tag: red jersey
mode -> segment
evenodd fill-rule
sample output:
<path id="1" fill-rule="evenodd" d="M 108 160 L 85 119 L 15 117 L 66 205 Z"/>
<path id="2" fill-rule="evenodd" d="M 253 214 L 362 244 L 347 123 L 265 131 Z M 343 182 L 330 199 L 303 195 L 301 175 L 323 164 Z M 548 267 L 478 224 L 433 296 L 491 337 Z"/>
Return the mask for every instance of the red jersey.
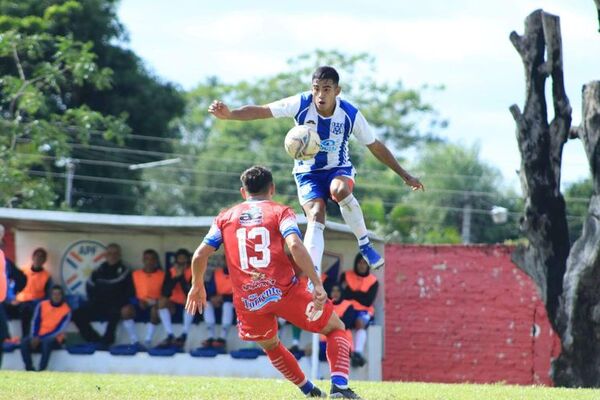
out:
<path id="1" fill-rule="evenodd" d="M 294 269 L 284 250 L 285 237 L 294 233 L 301 235 L 292 208 L 271 201 L 264 201 L 249 200 L 222 212 L 217 216 L 209 232 L 203 242 L 216 248 L 224 243 L 225 255 L 233 288 L 234 306 L 249 311 L 268 309 L 268 304 L 278 302 L 296 281 Z"/>

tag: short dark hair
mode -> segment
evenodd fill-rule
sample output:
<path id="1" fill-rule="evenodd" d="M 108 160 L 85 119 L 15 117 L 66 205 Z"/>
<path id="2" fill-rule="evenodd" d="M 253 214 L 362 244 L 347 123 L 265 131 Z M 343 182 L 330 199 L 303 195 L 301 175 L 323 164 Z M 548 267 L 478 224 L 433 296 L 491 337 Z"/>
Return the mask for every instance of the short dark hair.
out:
<path id="1" fill-rule="evenodd" d="M 188 258 L 192 257 L 191 256 L 190 252 L 186 249 L 185 248 L 181 248 L 177 250 L 175 254 L 175 258 L 176 258 L 181 255 L 183 255 L 187 257 Z"/>
<path id="2" fill-rule="evenodd" d="M 57 290 L 61 291 L 61 292 L 64 296 L 64 291 L 63 287 L 57 284 L 51 287 L 51 291 Z"/>
<path id="3" fill-rule="evenodd" d="M 35 249 L 32 254 L 34 257 L 38 252 L 46 258 L 47 258 L 47 252 L 44 248 L 40 247 L 39 247 Z"/>
<path id="4" fill-rule="evenodd" d="M 261 166 L 254 166 L 249 168 L 242 173 L 240 177 L 241 182 L 245 190 L 250 194 L 262 194 L 267 192 L 270 186 L 273 182 L 272 172 L 268 168 Z"/>
<path id="5" fill-rule="evenodd" d="M 335 85 L 339 85 L 339 75 L 337 71 L 333 67 L 327 66 L 320 66 L 313 72 L 312 80 L 332 80 Z"/>

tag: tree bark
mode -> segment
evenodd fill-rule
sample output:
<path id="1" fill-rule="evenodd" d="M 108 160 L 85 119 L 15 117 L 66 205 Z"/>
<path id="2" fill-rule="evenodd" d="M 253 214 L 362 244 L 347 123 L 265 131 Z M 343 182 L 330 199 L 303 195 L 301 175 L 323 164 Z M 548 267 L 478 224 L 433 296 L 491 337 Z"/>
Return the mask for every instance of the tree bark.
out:
<path id="1" fill-rule="evenodd" d="M 520 179 L 525 202 L 525 212 L 521 220 L 521 227 L 529 241 L 528 247 L 518 247 L 514 252 L 512 258 L 516 265 L 531 277 L 537 285 L 554 329 L 559 330 L 556 321 L 559 298 L 563 290 L 562 281 L 570 248 L 564 198 L 560 192 L 561 167 L 563 146 L 569 135 L 571 120 L 571 109 L 564 87 L 562 60 L 562 49 L 559 18 L 537 9 L 525 19 L 525 34 L 521 36 L 515 32 L 511 32 L 510 39 L 522 59 L 525 71 L 526 89 L 526 99 L 523 113 L 516 104 L 509 107 L 517 126 L 516 134 L 521 157 Z M 549 123 L 545 93 L 545 81 L 550 76 L 552 80 L 552 91 L 554 119 Z"/>
<path id="2" fill-rule="evenodd" d="M 564 291 L 561 299 L 558 317 L 558 324 L 562 341 L 562 351 L 560 357 L 553 363 L 553 378 L 556 385 L 579 387 L 600 387 L 600 292 L 598 288 L 600 280 L 600 82 L 596 81 L 583 86 L 583 121 L 577 132 L 584 144 L 593 180 L 593 192 L 585 222 L 582 235 L 574 244 L 567 262 L 567 269 L 564 279 Z"/>

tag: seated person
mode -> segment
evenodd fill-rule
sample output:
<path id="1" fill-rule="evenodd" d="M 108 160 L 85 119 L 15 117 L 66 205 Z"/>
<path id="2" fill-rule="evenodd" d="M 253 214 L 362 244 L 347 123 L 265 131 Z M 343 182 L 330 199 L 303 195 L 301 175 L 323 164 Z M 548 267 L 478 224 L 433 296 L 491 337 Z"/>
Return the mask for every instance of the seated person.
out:
<path id="1" fill-rule="evenodd" d="M 165 273 L 161 268 L 158 252 L 152 249 L 148 249 L 143 252 L 143 268 L 136 270 L 132 273 L 132 279 L 135 292 L 135 297 L 130 298 L 130 304 L 125 305 L 121 311 L 121 317 L 126 330 L 129 335 L 131 344 L 142 348 L 136 332 L 134 319 L 139 322 L 150 322 L 147 326 L 146 337 L 144 343 L 146 347 L 150 347 L 155 327 L 159 322 L 158 309 L 158 304 L 165 278 Z"/>
<path id="2" fill-rule="evenodd" d="M 13 343 L 17 343 L 21 340 L 17 337 L 11 337 L 8 326 L 8 316 L 5 311 L 6 306 L 15 300 L 16 300 L 16 295 L 26 286 L 27 278 L 23 272 L 4 254 L 3 259 L 5 263 L 5 271 L 2 276 L 6 276 L 5 288 L 3 292 L 0 292 L 0 298 L 4 297 L 2 301 L 0 301 L 0 360 L 1 362 L 2 344 L 4 341 Z M 0 251 L 2 248 L 2 244 L 3 226 L 0 224 Z M 2 324 L 2 319 L 4 319 L 6 323 Z"/>
<path id="3" fill-rule="evenodd" d="M 17 294 L 13 300 L 5 303 L 5 309 L 9 318 L 14 319 L 20 319 L 22 331 L 21 337 L 29 336 L 30 332 L 31 321 L 35 308 L 39 302 L 50 296 L 50 290 L 53 285 L 49 272 L 44 267 L 47 257 L 46 249 L 38 248 L 33 251 L 31 265 L 22 266 L 21 270 L 26 277 L 26 283 L 23 289 Z"/>
<path id="4" fill-rule="evenodd" d="M 354 327 L 356 330 L 355 334 L 354 349 L 351 358 L 353 366 L 363 366 L 366 362 L 363 356 L 364 348 L 367 337 L 366 328 L 372 321 L 374 314 L 374 308 L 373 304 L 377 295 L 378 285 L 377 278 L 370 271 L 370 267 L 360 253 L 355 258 L 353 270 L 344 272 L 340 278 L 340 283 L 343 298 L 352 302 L 353 307 L 357 313 L 357 317 Z"/>
<path id="5" fill-rule="evenodd" d="M 98 343 L 101 347 L 106 348 L 115 341 L 115 331 L 121 316 L 121 308 L 129 303 L 130 298 L 134 296 L 134 291 L 130 269 L 121 262 L 121 249 L 118 244 L 112 243 L 107 246 L 106 253 L 106 261 L 93 271 L 86 285 L 88 299 L 87 303 L 73 312 L 73 321 L 78 328 L 83 338 L 89 342 Z M 92 320 L 105 320 L 109 322 L 102 337 L 91 325 Z"/>
<path id="6" fill-rule="evenodd" d="M 169 347 L 173 346 L 183 348 L 187 339 L 194 317 L 186 312 L 184 307 L 189 289 L 190 289 L 192 273 L 191 268 L 191 255 L 187 249 L 178 249 L 175 255 L 175 264 L 167 271 L 162 290 L 162 294 L 158 304 L 158 313 L 162 324 L 167 334 L 167 338 L 160 343 L 159 347 Z M 183 329 L 181 335 L 175 339 L 172 324 L 172 316 L 175 315 L 178 320 L 180 315 L 183 322 Z"/>
<path id="7" fill-rule="evenodd" d="M 202 343 L 202 347 L 226 348 L 226 340 L 229 329 L 233 324 L 234 320 L 233 303 L 233 292 L 231 280 L 227 267 L 217 267 L 214 271 L 213 275 L 210 281 L 206 283 L 207 301 L 204 313 L 204 318 L 208 332 L 208 339 Z M 219 309 L 221 313 L 221 335 L 215 339 L 216 321 L 215 309 Z"/>
<path id="8" fill-rule="evenodd" d="M 52 350 L 59 347 L 63 339 L 62 334 L 70 321 L 71 317 L 71 310 L 64 300 L 64 292 L 61 286 L 52 286 L 50 299 L 41 301 L 36 307 L 32 321 L 33 325 L 31 334 L 23 338 L 21 342 L 21 354 L 27 371 L 34 371 L 31 354 L 31 350 L 40 350 L 42 354 L 38 371 L 42 371 L 47 368 Z"/>
<path id="9" fill-rule="evenodd" d="M 352 330 L 351 329 L 356 326 L 357 314 L 356 310 L 355 310 L 351 301 L 343 299 L 342 294 L 342 288 L 338 285 L 332 285 L 330 297 L 334 306 L 334 311 L 342 321 L 346 328 L 345 332 L 349 342 L 352 346 L 351 351 L 353 350 Z M 320 354 L 319 358 L 322 360 L 326 360 L 326 346 L 325 337 L 321 335 L 320 346 Z"/>

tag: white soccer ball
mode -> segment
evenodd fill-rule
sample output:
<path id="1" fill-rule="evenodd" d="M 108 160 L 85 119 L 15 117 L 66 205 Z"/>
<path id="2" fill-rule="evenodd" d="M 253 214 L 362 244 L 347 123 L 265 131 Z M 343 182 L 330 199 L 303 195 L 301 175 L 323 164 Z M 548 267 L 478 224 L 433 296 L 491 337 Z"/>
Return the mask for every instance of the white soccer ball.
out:
<path id="1" fill-rule="evenodd" d="M 286 152 L 293 158 L 296 160 L 309 160 L 315 157 L 320 149 L 320 138 L 315 129 L 306 125 L 298 125 L 289 130 L 286 135 L 284 144 Z"/>

